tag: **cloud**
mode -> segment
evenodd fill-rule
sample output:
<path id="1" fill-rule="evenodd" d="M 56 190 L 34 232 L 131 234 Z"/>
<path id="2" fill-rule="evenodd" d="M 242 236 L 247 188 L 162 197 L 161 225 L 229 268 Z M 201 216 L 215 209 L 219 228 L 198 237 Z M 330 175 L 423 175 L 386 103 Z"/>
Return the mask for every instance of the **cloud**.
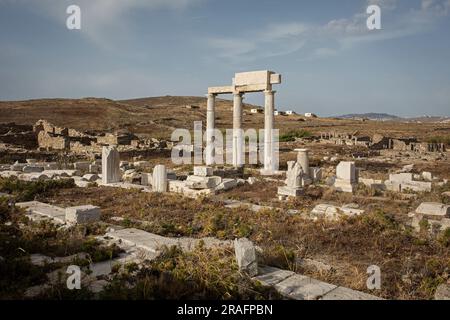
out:
<path id="1" fill-rule="evenodd" d="M 66 9 L 69 5 L 77 4 L 81 10 L 81 17 L 82 21 L 80 34 L 93 43 L 103 49 L 115 50 L 119 47 L 115 41 L 118 37 L 125 38 L 134 36 L 131 29 L 133 22 L 127 15 L 133 11 L 171 10 L 177 11 L 184 10 L 191 6 L 195 6 L 207 0 L 75 0 L 41 0 L 37 1 L 33 0 L 0 0 L 0 5 L 9 4 L 20 5 L 27 8 L 31 11 L 64 25 L 67 18 Z"/>
<path id="2" fill-rule="evenodd" d="M 429 31 L 438 21 L 439 17 L 447 16 L 450 12 L 450 0 L 422 0 L 419 8 L 413 8 L 400 12 L 397 0 L 366 0 L 366 6 L 356 13 L 349 17 L 331 20 L 322 25 L 307 25 L 296 21 L 270 24 L 263 32 L 248 33 L 245 37 L 232 37 L 224 38 L 216 37 L 208 41 L 211 47 L 219 52 L 217 56 L 232 62 L 248 61 L 273 56 L 280 56 L 293 53 L 298 51 L 303 60 L 329 57 L 334 56 L 359 44 L 395 39 Z M 366 25 L 367 18 L 366 9 L 368 5 L 379 5 L 382 11 L 382 30 L 369 30 Z"/>
<path id="3" fill-rule="evenodd" d="M 291 23 L 271 24 L 262 30 L 248 33 L 241 37 L 223 37 L 225 38 L 216 37 L 207 39 L 209 46 L 219 51 L 219 57 L 226 59 L 233 63 L 237 62 L 241 62 L 290 54 L 297 51 L 303 47 L 305 43 L 303 36 L 308 31 L 308 26 L 300 23 L 292 22 Z"/>

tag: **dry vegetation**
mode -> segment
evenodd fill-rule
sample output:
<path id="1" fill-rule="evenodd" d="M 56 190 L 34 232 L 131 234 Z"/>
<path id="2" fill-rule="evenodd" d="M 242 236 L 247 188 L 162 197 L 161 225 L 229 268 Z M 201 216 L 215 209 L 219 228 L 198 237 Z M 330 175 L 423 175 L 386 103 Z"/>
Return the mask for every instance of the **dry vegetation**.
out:
<path id="1" fill-rule="evenodd" d="M 120 223 L 128 227 L 133 226 L 163 235 L 200 237 L 213 236 L 222 239 L 231 239 L 247 236 L 264 250 L 263 260 L 268 264 L 285 268 L 289 268 L 325 281 L 365 291 L 366 270 L 369 265 L 381 266 L 383 281 L 381 296 L 385 298 L 406 299 L 431 299 L 436 286 L 448 280 L 448 274 L 450 266 L 450 252 L 448 235 L 443 234 L 437 241 L 424 235 L 417 236 L 398 222 L 419 200 L 406 204 L 399 202 L 372 201 L 359 196 L 351 196 L 333 193 L 324 194 L 322 199 L 342 204 L 351 201 L 358 203 L 369 211 L 365 215 L 335 223 L 322 221 L 314 222 L 305 218 L 305 214 L 289 215 L 283 211 L 267 210 L 256 212 L 243 208 L 237 209 L 226 209 L 219 203 L 212 200 L 193 200 L 171 195 L 146 194 L 114 189 L 93 187 L 85 189 L 69 189 L 61 190 L 44 199 L 61 205 L 76 204 L 87 201 L 102 207 L 106 222 L 112 215 L 127 218 Z M 297 261 L 304 258 L 317 260 L 333 267 L 328 271 L 306 268 Z M 303 198 L 289 204 L 290 207 L 304 212 L 316 199 L 307 195 Z M 431 195 L 423 195 L 423 199 L 430 199 Z"/>

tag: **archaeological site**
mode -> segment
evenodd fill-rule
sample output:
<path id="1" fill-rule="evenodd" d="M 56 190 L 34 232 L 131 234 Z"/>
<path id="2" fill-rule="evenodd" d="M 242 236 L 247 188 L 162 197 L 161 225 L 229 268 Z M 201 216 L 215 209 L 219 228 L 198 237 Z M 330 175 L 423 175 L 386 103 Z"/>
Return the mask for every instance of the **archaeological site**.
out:
<path id="1" fill-rule="evenodd" d="M 288 21 L 273 23 L 268 12 L 278 16 L 268 3 L 261 4 L 260 12 L 248 12 L 248 24 L 227 25 L 222 17 L 211 18 L 210 4 L 200 1 L 195 5 L 171 0 L 172 5 L 134 1 L 110 11 L 113 17 L 127 20 L 111 24 L 98 10 L 109 10 L 103 1 L 80 1 L 62 29 L 31 37 L 28 28 L 47 30 L 50 26 L 23 26 L 12 32 L 20 41 L 2 44 L 0 59 L 6 75 L 0 75 L 0 300 L 85 300 L 235 301 L 265 301 L 258 308 L 250 302 L 244 309 L 233 307 L 227 312 L 250 316 L 273 313 L 271 302 L 365 300 L 379 304 L 394 300 L 450 300 L 450 71 L 448 63 L 439 67 L 441 54 L 403 43 L 385 43 L 405 32 L 388 19 L 380 30 L 358 11 L 346 18 L 325 24 L 292 22 L 287 8 L 314 8 L 289 1 L 281 11 Z M 445 25 L 450 15 L 450 1 L 423 2 L 423 6 L 411 8 L 422 19 L 434 14 Z M 401 16 L 402 7 L 384 7 L 385 1 L 349 1 L 364 7 Z M 177 303 L 178 314 L 211 317 L 215 310 Z M 47 33 L 71 49 L 71 66 L 60 63 L 61 45 L 49 44 Z M 378 45 L 374 66 L 362 61 L 372 41 Z M 18 15 L 12 3 L 0 3 L 1 18 Z M 410 62 L 398 55 L 407 45 Z M 83 13 L 80 26 L 75 23 L 77 10 Z M 57 24 L 48 13 L 46 24 Z M 122 10 L 135 17 L 130 22 Z M 262 20 L 268 23 L 253 30 Z M 342 15 L 329 8 L 328 14 Z M 431 47 L 435 38 L 426 39 Z"/>

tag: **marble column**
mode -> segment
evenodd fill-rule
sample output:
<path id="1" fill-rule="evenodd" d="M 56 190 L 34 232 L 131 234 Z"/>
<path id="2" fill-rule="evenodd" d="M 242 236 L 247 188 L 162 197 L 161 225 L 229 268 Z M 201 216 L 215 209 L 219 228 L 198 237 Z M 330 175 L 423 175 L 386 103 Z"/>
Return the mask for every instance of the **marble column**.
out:
<path id="1" fill-rule="evenodd" d="M 264 91 L 265 95 L 265 111 L 264 134 L 264 174 L 273 174 L 275 169 L 274 148 L 273 134 L 274 122 L 274 112 L 275 108 L 274 103 L 274 99 L 275 91 L 269 90 Z"/>
<path id="2" fill-rule="evenodd" d="M 156 192 L 160 192 L 162 193 L 167 192 L 167 188 L 168 184 L 167 179 L 167 174 L 166 167 L 163 165 L 156 165 L 154 168 L 152 176 L 152 191 Z"/>
<path id="3" fill-rule="evenodd" d="M 207 94 L 207 114 L 206 137 L 206 154 L 205 159 L 206 165 L 210 165 L 214 164 L 214 151 L 213 144 L 214 140 L 215 118 L 215 104 L 216 94 Z"/>
<path id="4" fill-rule="evenodd" d="M 121 177 L 120 170 L 120 156 L 118 151 L 115 146 L 104 146 L 102 150 L 102 183 L 107 184 L 120 182 Z"/>
<path id="5" fill-rule="evenodd" d="M 235 92 L 233 99 L 233 167 L 242 167 L 244 163 L 243 154 L 243 143 L 242 138 L 243 140 L 242 127 L 242 111 L 243 93 Z"/>
<path id="6" fill-rule="evenodd" d="M 301 166 L 305 176 L 309 177 L 310 173 L 309 160 L 309 154 L 308 156 L 309 150 L 307 149 L 296 149 L 297 153 L 298 151 L 297 157 L 297 161 Z"/>

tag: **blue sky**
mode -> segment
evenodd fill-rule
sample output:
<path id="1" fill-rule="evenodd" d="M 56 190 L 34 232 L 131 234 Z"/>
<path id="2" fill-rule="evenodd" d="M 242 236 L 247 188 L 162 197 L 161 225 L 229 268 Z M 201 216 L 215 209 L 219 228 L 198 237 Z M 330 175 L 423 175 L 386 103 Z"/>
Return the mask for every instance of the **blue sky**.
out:
<path id="1" fill-rule="evenodd" d="M 301 112 L 314 112 L 320 115 L 333 115 L 358 112 L 384 112 L 403 116 L 430 115 L 450 115 L 450 0 L 322 0 L 312 1 L 226 0 L 0 0 L 0 100 L 19 100 L 35 98 L 76 98 L 92 96 L 119 99 L 166 95 L 205 95 L 208 86 L 229 85 L 235 72 L 268 69 L 283 74 L 283 83 L 277 86 L 276 106 L 280 109 L 291 109 Z M 382 30 L 369 31 L 366 26 L 366 7 L 374 3 L 381 7 Z M 66 26 L 66 7 L 72 4 L 80 5 L 82 15 L 82 30 L 68 30 Z M 246 95 L 246 102 L 262 104 L 263 98 L 261 94 Z"/>

